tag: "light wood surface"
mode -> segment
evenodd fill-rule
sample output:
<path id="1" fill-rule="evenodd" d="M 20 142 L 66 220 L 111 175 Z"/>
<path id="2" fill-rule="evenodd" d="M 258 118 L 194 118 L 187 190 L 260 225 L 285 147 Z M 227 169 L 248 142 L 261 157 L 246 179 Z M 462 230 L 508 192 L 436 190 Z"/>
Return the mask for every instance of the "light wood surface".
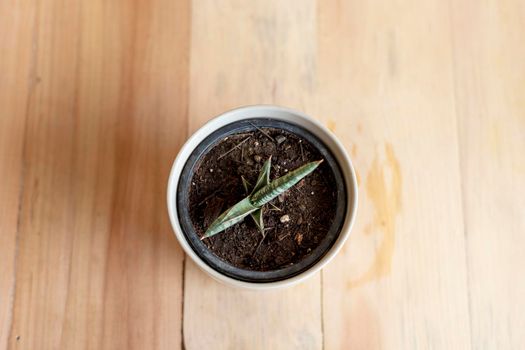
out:
<path id="1" fill-rule="evenodd" d="M 454 37 L 455 84 L 456 102 L 460 148 L 460 166 L 462 177 L 462 192 L 465 229 L 469 295 L 472 346 L 476 348 L 517 349 L 525 347 L 525 282 L 524 274 L 525 258 L 522 248 L 525 244 L 525 49 L 522 38 L 525 31 L 525 3 L 508 1 L 478 3 L 473 1 L 462 3 L 455 3 L 452 18 L 454 26 L 461 29 L 463 35 Z"/>
<path id="2" fill-rule="evenodd" d="M 120 348 L 177 348 L 181 343 L 182 252 L 173 236 L 165 212 L 165 183 L 173 157 L 186 137 L 187 88 L 189 35 L 189 4 L 158 0 L 147 3 L 81 2 L 47 1 L 29 4 L 26 9 L 14 2 L 2 8 L 2 15 L 9 19 L 2 31 L 11 43 L 2 42 L 3 71 L 9 72 L 8 81 L 2 84 L 2 133 L 13 140 L 2 138 L 2 173 L 9 186 L 2 198 L 2 243 L 1 347 L 29 349 Z M 4 211 L 8 222 L 4 232 Z"/>
<path id="3" fill-rule="evenodd" d="M 374 2 L 337 0 L 244 1 L 188 0 L 114 1 L 8 0 L 0 2 L 0 287 L 0 348 L 25 349 L 514 349 L 525 347 L 525 253 L 525 92 L 525 4 L 516 0 L 464 0 L 447 2 L 404 0 Z M 360 205 L 355 230 L 339 256 L 323 271 L 304 284 L 286 290 L 263 292 L 234 290 L 212 281 L 184 256 L 172 234 L 165 208 L 165 186 L 172 160 L 187 136 L 216 114 L 237 106 L 258 103 L 278 104 L 299 109 L 321 120 L 339 137 L 351 155 L 359 176 Z"/>
<path id="4" fill-rule="evenodd" d="M 31 6 L 24 2 L 0 2 L 0 23 L 2 28 L 10 28 L 9 34 L 4 29 L 0 30 L 0 69 L 2 76 L 0 83 L 0 170 L 2 177 L 0 184 L 0 347 L 5 347 L 8 341 L 12 321 L 15 279 L 15 264 L 17 252 L 17 230 L 20 207 L 20 200 L 23 170 L 23 153 L 25 118 L 28 96 L 27 81 L 29 77 L 29 68 L 31 64 L 31 37 L 34 12 Z"/>
<path id="5" fill-rule="evenodd" d="M 320 112 L 351 151 L 360 175 L 360 210 L 355 230 L 343 252 L 323 273 L 323 293 L 325 343 L 326 349 L 415 348 L 466 349 L 470 347 L 467 274 L 466 270 L 457 133 L 453 84 L 454 83 L 450 26 L 443 26 L 450 14 L 447 2 L 404 2 L 411 11 L 398 11 L 399 3 L 393 2 L 378 8 L 370 4 L 347 3 L 337 8 L 334 3 L 322 2 L 319 21 L 320 41 L 320 65 L 326 68 L 321 85 L 329 90 L 321 95 L 335 100 L 323 104 Z M 335 32 L 341 37 L 350 38 L 357 30 L 359 39 L 343 48 L 337 48 L 321 39 Z"/>

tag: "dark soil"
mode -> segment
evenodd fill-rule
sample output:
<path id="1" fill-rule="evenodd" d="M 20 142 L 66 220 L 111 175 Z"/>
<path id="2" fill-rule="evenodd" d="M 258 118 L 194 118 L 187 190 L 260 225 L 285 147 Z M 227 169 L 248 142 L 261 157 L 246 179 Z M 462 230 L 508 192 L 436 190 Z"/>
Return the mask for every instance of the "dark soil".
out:
<path id="1" fill-rule="evenodd" d="M 336 208 L 336 188 L 334 177 L 328 165 L 324 162 L 317 169 L 288 191 L 264 206 L 263 215 L 265 228 L 265 237 L 260 233 L 250 217 L 220 233 L 203 240 L 209 249 L 220 258 L 237 267 L 250 270 L 261 271 L 274 270 L 298 263 L 319 245 L 328 232 L 334 217 Z M 211 222 L 221 213 L 246 196 L 241 179 L 241 174 L 253 185 L 265 160 L 272 155 L 271 181 L 309 162 L 323 158 L 309 142 L 283 130 L 270 128 L 263 128 L 255 131 L 231 135 L 218 143 L 200 160 L 193 175 L 189 197 L 191 220 L 198 235 L 202 236 Z M 287 214 L 290 221 L 282 223 L 281 218 Z"/>

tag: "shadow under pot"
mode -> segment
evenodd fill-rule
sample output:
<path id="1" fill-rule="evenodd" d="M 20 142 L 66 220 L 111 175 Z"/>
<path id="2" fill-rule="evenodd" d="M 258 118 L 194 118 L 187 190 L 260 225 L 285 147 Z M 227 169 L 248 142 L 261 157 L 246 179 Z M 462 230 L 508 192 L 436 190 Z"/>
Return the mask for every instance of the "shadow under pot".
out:
<path id="1" fill-rule="evenodd" d="M 286 121 L 268 118 L 254 118 L 237 121 L 221 127 L 210 134 L 193 150 L 183 167 L 177 188 L 176 202 L 178 217 L 182 231 L 191 248 L 203 262 L 219 273 L 237 280 L 254 283 L 265 283 L 285 280 L 309 270 L 329 251 L 338 238 L 344 223 L 347 211 L 347 189 L 341 169 L 333 154 L 319 138 L 301 126 Z M 257 225 L 255 219 L 249 215 L 240 222 L 210 237 L 202 239 L 206 231 L 219 215 L 249 195 L 256 183 L 263 164 L 271 157 L 270 181 L 279 178 L 309 162 L 324 160 L 317 168 L 289 189 L 262 206 L 263 227 Z"/>

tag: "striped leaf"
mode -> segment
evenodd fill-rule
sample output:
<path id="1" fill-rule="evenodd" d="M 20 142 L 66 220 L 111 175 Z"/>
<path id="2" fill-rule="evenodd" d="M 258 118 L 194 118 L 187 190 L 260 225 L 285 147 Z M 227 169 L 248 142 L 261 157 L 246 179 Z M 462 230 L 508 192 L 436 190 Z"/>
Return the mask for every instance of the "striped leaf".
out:
<path id="1" fill-rule="evenodd" d="M 252 194 L 253 194 L 258 191 L 262 188 L 270 183 L 270 179 L 271 159 L 271 155 L 265 162 L 262 167 L 260 172 L 256 183 L 251 193 Z"/>
<path id="2" fill-rule="evenodd" d="M 220 215 L 209 227 L 201 239 L 207 238 L 212 236 L 240 222 L 248 215 L 259 209 L 259 207 L 253 206 L 250 201 L 249 197 L 247 197 L 239 202 L 229 209 Z"/>
<path id="3" fill-rule="evenodd" d="M 252 194 L 256 192 L 262 188 L 270 183 L 271 158 L 271 155 L 265 162 L 259 174 L 256 184 L 253 189 L 251 193 Z M 260 209 L 252 213 L 251 216 L 253 219 L 260 232 L 264 235 L 263 209 L 262 206 Z"/>
<path id="4" fill-rule="evenodd" d="M 252 195 L 250 197 L 251 203 L 256 207 L 260 207 L 287 190 L 293 186 L 316 169 L 322 162 L 322 160 L 318 161 L 312 162 L 302 166 L 275 180 Z"/>
<path id="5" fill-rule="evenodd" d="M 249 187 L 251 186 L 249 182 L 243 177 L 245 176 L 241 176 L 241 178 L 244 190 L 245 190 L 246 195 L 247 194 L 251 191 L 249 191 Z"/>
<path id="6" fill-rule="evenodd" d="M 262 207 L 250 214 L 256 225 L 259 231 L 264 235 L 264 231 L 263 212 L 264 208 Z"/>
<path id="7" fill-rule="evenodd" d="M 252 194 L 270 183 L 271 158 L 271 155 L 263 165 L 259 174 L 256 184 L 250 194 Z M 261 234 L 264 234 L 264 225 L 262 213 L 263 209 L 262 207 L 250 214 Z M 246 193 L 248 194 L 250 185 L 248 181 L 242 176 L 241 177 L 242 182 Z"/>
<path id="8" fill-rule="evenodd" d="M 246 216 L 251 215 L 261 233 L 264 234 L 263 213 L 263 205 L 267 203 L 296 184 L 302 179 L 315 170 L 323 160 L 309 163 L 297 169 L 290 172 L 286 175 L 270 182 L 271 156 L 263 165 L 256 184 L 250 195 L 227 210 L 218 217 L 208 228 L 201 240 L 212 236 L 242 221 Z M 241 177 L 244 189 L 248 194 L 250 184 L 244 177 Z"/>

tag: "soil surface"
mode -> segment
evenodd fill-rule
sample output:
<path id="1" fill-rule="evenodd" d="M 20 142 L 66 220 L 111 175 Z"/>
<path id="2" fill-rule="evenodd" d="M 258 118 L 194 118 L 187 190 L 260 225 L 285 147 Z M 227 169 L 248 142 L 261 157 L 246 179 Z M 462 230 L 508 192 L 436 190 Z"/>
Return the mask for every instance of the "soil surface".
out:
<path id="1" fill-rule="evenodd" d="M 248 216 L 241 222 L 203 241 L 212 252 L 222 259 L 239 268 L 258 271 L 274 270 L 298 263 L 319 245 L 328 232 L 335 215 L 336 205 L 336 187 L 333 173 L 325 161 L 313 172 L 296 185 L 263 207 L 263 217 L 265 228 L 264 237 L 258 230 L 252 218 Z M 209 224 L 224 211 L 247 196 L 242 184 L 241 175 L 254 185 L 264 161 L 272 155 L 271 181 L 307 163 L 323 158 L 309 142 L 283 130 L 270 128 L 262 128 L 255 131 L 231 135 L 218 143 L 200 160 L 193 175 L 189 197 L 191 220 L 198 235 L 203 236 Z"/>

